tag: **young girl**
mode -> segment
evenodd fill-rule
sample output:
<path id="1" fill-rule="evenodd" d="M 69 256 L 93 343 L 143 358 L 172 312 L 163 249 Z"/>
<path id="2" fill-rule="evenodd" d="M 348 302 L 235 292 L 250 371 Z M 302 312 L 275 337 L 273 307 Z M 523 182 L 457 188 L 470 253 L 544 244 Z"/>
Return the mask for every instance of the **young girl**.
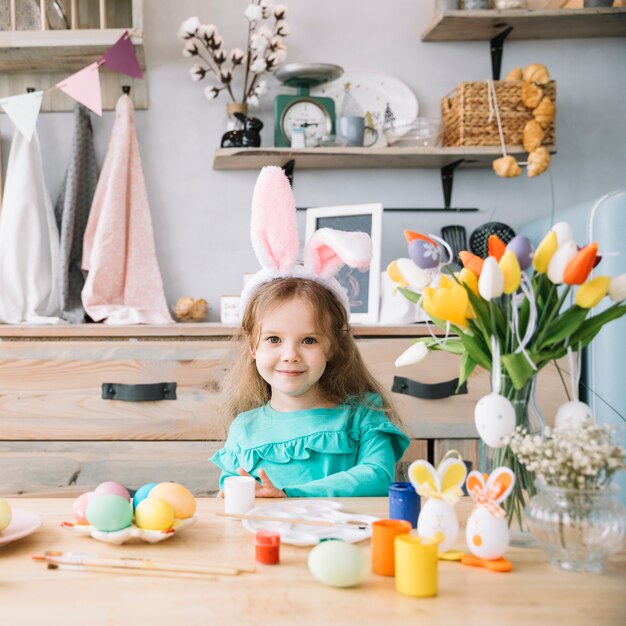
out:
<path id="1" fill-rule="evenodd" d="M 257 497 L 387 496 L 389 483 L 394 480 L 395 466 L 410 442 L 393 422 L 398 420 L 384 392 L 366 369 L 350 330 L 347 296 L 332 275 L 344 264 L 364 268 L 371 258 L 371 243 L 364 233 L 343 233 L 326 229 L 318 230 L 305 249 L 305 267 L 296 265 L 297 241 L 293 196 L 280 168 L 263 168 L 254 191 L 252 227 L 253 245 L 264 268 L 246 287 L 242 296 L 244 308 L 239 356 L 224 385 L 228 418 L 233 419 L 225 446 L 210 459 L 222 470 L 220 484 L 230 475 L 253 475 L 257 480 Z"/>

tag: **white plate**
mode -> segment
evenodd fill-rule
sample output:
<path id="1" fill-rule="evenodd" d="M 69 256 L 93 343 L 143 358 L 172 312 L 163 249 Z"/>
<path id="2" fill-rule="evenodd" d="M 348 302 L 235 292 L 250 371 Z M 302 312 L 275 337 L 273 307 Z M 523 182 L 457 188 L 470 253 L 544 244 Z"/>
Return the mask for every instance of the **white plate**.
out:
<path id="1" fill-rule="evenodd" d="M 156 543 L 174 536 L 197 522 L 197 517 L 195 516 L 185 519 L 175 519 L 172 528 L 164 531 L 138 528 L 135 524 L 121 530 L 112 532 L 108 532 L 100 531 L 90 525 L 82 525 L 69 522 L 61 522 L 62 527 L 69 529 L 82 536 L 89 536 L 100 541 L 117 545 L 125 543 L 131 540 L 141 541 L 151 543 Z"/>
<path id="2" fill-rule="evenodd" d="M 339 510 L 342 505 L 337 502 L 326 500 L 308 500 L 291 499 L 260 506 L 248 511 L 247 515 L 263 515 L 275 517 L 285 517 L 285 522 L 279 522 L 242 519 L 243 527 L 251 533 L 255 533 L 260 530 L 269 530 L 280 534 L 281 542 L 299 546 L 317 545 L 322 539 L 331 538 L 339 539 L 352 543 L 361 541 L 371 536 L 371 529 L 370 524 L 379 518 L 367 515 L 343 513 Z M 311 526 L 290 523 L 288 518 L 302 518 L 316 520 L 343 522 L 350 520 L 362 520 L 368 523 L 365 528 L 354 528 Z"/>
<path id="3" fill-rule="evenodd" d="M 38 530 L 42 523 L 42 518 L 31 512 L 16 508 L 12 508 L 12 520 L 8 527 L 0 533 L 0 546 L 4 545 L 27 536 Z"/>
<path id="4" fill-rule="evenodd" d="M 374 146 L 381 147 L 388 145 L 382 131 L 387 105 L 395 119 L 413 119 L 417 117 L 419 108 L 416 96 L 407 85 L 395 77 L 383 72 L 364 70 L 348 70 L 338 79 L 311 89 L 311 95 L 331 97 L 335 102 L 337 116 L 341 115 L 341 108 L 346 82 L 351 84 L 350 91 L 361 107 L 365 115 L 371 113 L 378 135 L 378 139 Z"/>

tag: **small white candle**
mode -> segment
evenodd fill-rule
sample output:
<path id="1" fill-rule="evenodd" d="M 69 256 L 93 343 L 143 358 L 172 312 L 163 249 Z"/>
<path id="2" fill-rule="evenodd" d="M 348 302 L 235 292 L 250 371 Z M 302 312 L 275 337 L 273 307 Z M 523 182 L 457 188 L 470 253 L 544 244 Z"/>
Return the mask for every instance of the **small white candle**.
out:
<path id="1" fill-rule="evenodd" d="M 224 483 L 225 513 L 244 514 L 254 507 L 255 501 L 256 480 L 252 477 L 248 476 L 233 476 L 225 478 Z"/>

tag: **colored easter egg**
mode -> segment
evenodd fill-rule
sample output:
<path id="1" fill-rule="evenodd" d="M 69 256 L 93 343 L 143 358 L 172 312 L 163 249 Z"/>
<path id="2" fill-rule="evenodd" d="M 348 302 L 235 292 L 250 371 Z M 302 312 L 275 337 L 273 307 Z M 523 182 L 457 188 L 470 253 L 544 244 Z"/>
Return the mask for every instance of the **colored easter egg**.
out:
<path id="1" fill-rule="evenodd" d="M 468 519 L 466 526 L 466 540 L 469 550 L 476 556 L 485 560 L 493 560 L 502 557 L 509 545 L 509 529 L 505 518 L 495 517 L 483 506 L 477 506 Z"/>
<path id="2" fill-rule="evenodd" d="M 526 269 L 531 265 L 532 261 L 533 248 L 529 239 L 525 236 L 517 235 L 511 239 L 511 240 L 507 245 L 507 250 L 511 250 L 515 255 L 522 270 Z"/>
<path id="3" fill-rule="evenodd" d="M 409 256 L 418 267 L 422 269 L 431 269 L 438 266 L 441 261 L 441 252 L 438 246 L 428 241 L 425 241 L 421 239 L 415 239 L 409 243 L 408 249 Z"/>
<path id="4" fill-rule="evenodd" d="M 130 501 L 130 497 L 129 493 L 125 487 L 118 483 L 113 481 L 109 481 L 99 484 L 94 490 L 95 493 L 107 495 L 117 495 Z"/>
<path id="5" fill-rule="evenodd" d="M 105 532 L 113 532 L 126 528 L 131 525 L 133 516 L 132 506 L 128 500 L 118 495 L 102 494 L 94 494 L 89 501 L 86 512 L 86 517 L 90 524 L 98 530 Z"/>
<path id="6" fill-rule="evenodd" d="M 594 417 L 592 409 L 585 403 L 578 401 L 570 401 L 561 405 L 558 409 L 555 418 L 555 428 L 576 428 L 582 425 L 582 423 L 588 420 L 593 420 Z"/>
<path id="7" fill-rule="evenodd" d="M 474 413 L 475 425 L 482 440 L 489 446 L 495 448 L 502 448 L 505 444 L 503 440 L 513 432 L 516 424 L 516 418 L 514 408 L 510 401 L 502 395 L 494 393 L 490 393 L 479 400 L 476 405 Z"/>
<path id="8" fill-rule="evenodd" d="M 89 522 L 86 516 L 86 512 L 88 504 L 95 492 L 90 491 L 82 494 L 74 501 L 73 506 L 73 512 L 76 523 L 80 525 L 89 525 Z"/>
<path id="9" fill-rule="evenodd" d="M 0 498 L 0 532 L 1 532 L 8 527 L 12 519 L 12 513 L 11 509 L 9 505 L 5 500 Z"/>
<path id="10" fill-rule="evenodd" d="M 150 491 L 149 498 L 157 497 L 163 500 L 171 506 L 174 512 L 175 517 L 183 519 L 192 517 L 196 509 L 196 502 L 192 493 L 185 486 L 172 482 L 161 483 L 156 486 Z"/>
<path id="11" fill-rule="evenodd" d="M 166 502 L 160 498 L 151 496 L 141 501 L 135 511 L 135 523 L 140 528 L 152 530 L 165 530 L 171 528 L 174 521 L 174 512 L 171 506 Z"/>
<path id="12" fill-rule="evenodd" d="M 367 576 L 370 571 L 370 564 L 369 559 L 365 552 L 352 544 L 337 540 L 329 540 L 319 544 L 312 549 L 308 557 L 308 566 L 311 573 L 318 581 L 331 586 L 340 587 L 352 587 L 362 582 Z"/>
<path id="13" fill-rule="evenodd" d="M 150 492 L 154 487 L 159 484 L 155 482 L 151 482 L 153 483 L 148 483 L 141 486 L 135 493 L 133 497 L 133 507 L 136 509 L 139 503 L 148 496 Z"/>

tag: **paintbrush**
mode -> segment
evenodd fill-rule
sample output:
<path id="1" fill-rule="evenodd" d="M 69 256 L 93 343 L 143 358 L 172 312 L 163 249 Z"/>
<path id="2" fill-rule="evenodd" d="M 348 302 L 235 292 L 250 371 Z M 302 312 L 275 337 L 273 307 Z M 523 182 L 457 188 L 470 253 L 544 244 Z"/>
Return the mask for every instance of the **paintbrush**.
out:
<path id="1" fill-rule="evenodd" d="M 284 523 L 314 526 L 334 527 L 349 528 L 357 530 L 365 530 L 370 526 L 369 522 L 358 520 L 351 520 L 339 521 L 299 518 L 243 514 L 238 514 L 222 512 L 214 512 L 218 516 L 246 520 L 280 522 Z"/>
<path id="2" fill-rule="evenodd" d="M 216 575 L 186 572 L 162 571 L 157 571 L 149 569 L 131 569 L 123 570 L 117 567 L 88 565 L 60 563 L 53 563 L 49 562 L 46 569 L 53 570 L 61 570 L 94 573 L 102 573 L 124 575 L 161 577 L 170 577 L 207 580 L 217 580 Z"/>

